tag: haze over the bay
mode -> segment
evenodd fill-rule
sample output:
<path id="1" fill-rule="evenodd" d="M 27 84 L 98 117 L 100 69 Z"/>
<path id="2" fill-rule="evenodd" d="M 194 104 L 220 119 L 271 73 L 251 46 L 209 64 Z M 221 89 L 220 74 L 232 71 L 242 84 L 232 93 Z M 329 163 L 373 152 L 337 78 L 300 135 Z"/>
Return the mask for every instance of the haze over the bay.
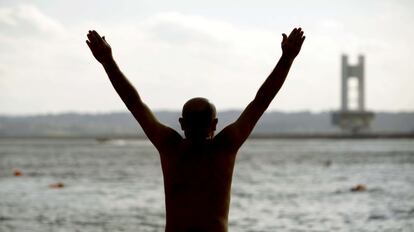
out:
<path id="1" fill-rule="evenodd" d="M 413 43 L 414 1 L 405 0 L 329 1 L 325 0 L 305 1 L 217 1 L 97 1 L 39 1 L 1 0 L 0 5 L 0 114 L 13 115 L 70 112 L 99 112 L 122 111 L 126 109 L 112 87 L 102 67 L 93 57 L 85 43 L 87 30 L 94 29 L 104 35 L 112 47 L 114 56 L 121 68 L 138 90 L 145 102 L 155 110 L 178 110 L 190 97 L 201 96 L 209 98 L 219 110 L 244 108 L 253 98 L 257 90 L 275 65 L 281 54 L 280 43 L 283 32 L 288 34 L 293 27 L 302 26 L 307 36 L 301 53 L 293 65 L 286 83 L 270 107 L 271 110 L 294 111 L 304 110 L 319 111 L 334 110 L 339 107 L 340 85 L 340 56 L 344 53 L 349 54 L 351 62 L 356 62 L 358 54 L 366 55 L 366 105 L 369 110 L 380 111 L 414 111 L 414 48 Z"/>

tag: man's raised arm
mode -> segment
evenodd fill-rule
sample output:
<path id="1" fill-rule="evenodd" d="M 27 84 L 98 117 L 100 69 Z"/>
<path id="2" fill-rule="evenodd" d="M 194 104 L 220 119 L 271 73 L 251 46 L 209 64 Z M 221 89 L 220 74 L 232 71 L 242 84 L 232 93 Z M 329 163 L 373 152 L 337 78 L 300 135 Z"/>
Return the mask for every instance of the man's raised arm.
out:
<path id="1" fill-rule="evenodd" d="M 275 68 L 259 89 L 253 101 L 249 104 L 236 121 L 225 128 L 218 136 L 222 134 L 229 143 L 232 148 L 238 149 L 247 138 L 253 129 L 255 125 L 267 108 L 282 86 L 285 80 L 293 61 L 300 51 L 302 45 L 305 38 L 303 31 L 299 28 L 295 28 L 289 35 L 283 34 L 283 39 L 281 45 L 283 53 Z"/>
<path id="2" fill-rule="evenodd" d="M 105 37 L 101 37 L 96 31 L 90 31 L 87 35 L 88 39 L 86 42 L 95 58 L 102 64 L 114 88 L 132 114 L 139 123 L 150 140 L 157 148 L 159 148 L 165 145 L 166 138 L 173 134 L 177 134 L 174 130 L 160 123 L 149 108 L 141 99 L 137 91 L 120 70 L 113 58 L 110 45 L 106 42 Z"/>

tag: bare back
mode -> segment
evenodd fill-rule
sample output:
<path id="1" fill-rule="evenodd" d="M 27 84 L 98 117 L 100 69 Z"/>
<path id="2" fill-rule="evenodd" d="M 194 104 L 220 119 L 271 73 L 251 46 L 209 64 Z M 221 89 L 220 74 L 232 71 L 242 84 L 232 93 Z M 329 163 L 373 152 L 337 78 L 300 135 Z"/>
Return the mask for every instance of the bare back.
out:
<path id="1" fill-rule="evenodd" d="M 167 221 L 166 224 L 166 231 L 227 231 L 227 226 L 230 198 L 232 174 L 234 166 L 236 151 L 232 151 L 221 145 L 220 136 L 217 136 L 213 139 L 195 143 L 190 140 L 176 137 L 174 145 L 165 150 L 159 149 L 160 152 L 164 181 Z"/>

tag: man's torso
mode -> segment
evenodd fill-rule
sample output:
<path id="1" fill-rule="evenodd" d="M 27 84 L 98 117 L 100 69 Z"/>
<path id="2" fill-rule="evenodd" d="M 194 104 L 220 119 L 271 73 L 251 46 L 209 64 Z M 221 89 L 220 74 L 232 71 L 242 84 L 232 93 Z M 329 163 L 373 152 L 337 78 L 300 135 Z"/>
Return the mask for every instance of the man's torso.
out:
<path id="1" fill-rule="evenodd" d="M 220 146 L 220 142 L 215 139 L 207 140 L 202 143 L 194 144 L 184 138 L 180 141 L 169 150 L 160 152 L 164 181 L 167 217 L 167 222 L 166 231 L 227 231 L 227 222 L 230 198 L 231 183 L 236 151 L 231 152 Z"/>

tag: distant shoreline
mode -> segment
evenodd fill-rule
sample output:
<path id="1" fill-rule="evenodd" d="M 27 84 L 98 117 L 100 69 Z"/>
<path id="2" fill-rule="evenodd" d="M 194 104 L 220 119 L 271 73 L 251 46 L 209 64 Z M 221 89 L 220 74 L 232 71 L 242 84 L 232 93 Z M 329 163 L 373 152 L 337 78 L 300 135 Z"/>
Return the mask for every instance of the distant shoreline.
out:
<path id="1" fill-rule="evenodd" d="M 248 137 L 251 139 L 414 139 L 414 133 L 376 133 L 354 134 L 325 133 L 303 134 L 295 134 L 254 134 Z M 143 135 L 81 135 L 77 136 L 55 135 L 44 135 L 40 136 L 0 136 L 0 139 L 94 139 L 98 141 L 103 141 L 121 139 L 130 140 L 128 139 L 145 140 L 148 138 Z"/>
<path id="2" fill-rule="evenodd" d="M 254 128 L 251 139 L 345 139 L 404 138 L 414 138 L 414 112 L 408 113 L 386 113 L 376 112 L 376 115 L 371 124 L 369 129 L 362 134 L 354 136 L 342 132 L 341 129 L 332 124 L 331 112 L 322 112 L 318 113 L 304 112 L 289 113 L 277 112 L 266 112 Z M 69 114 L 48 115 L 24 117 L 4 117 L 0 116 L 0 138 L 25 138 L 29 137 L 42 138 L 93 138 L 128 139 L 142 139 L 146 138 L 140 126 L 130 113 L 125 112 L 123 113 L 93 114 L 79 114 L 75 113 Z M 159 121 L 181 133 L 181 129 L 177 120 L 181 114 L 180 112 L 166 112 L 160 111 L 155 113 Z M 219 122 L 217 126 L 217 131 L 230 124 L 239 117 L 240 111 L 225 111 L 218 113 Z"/>

